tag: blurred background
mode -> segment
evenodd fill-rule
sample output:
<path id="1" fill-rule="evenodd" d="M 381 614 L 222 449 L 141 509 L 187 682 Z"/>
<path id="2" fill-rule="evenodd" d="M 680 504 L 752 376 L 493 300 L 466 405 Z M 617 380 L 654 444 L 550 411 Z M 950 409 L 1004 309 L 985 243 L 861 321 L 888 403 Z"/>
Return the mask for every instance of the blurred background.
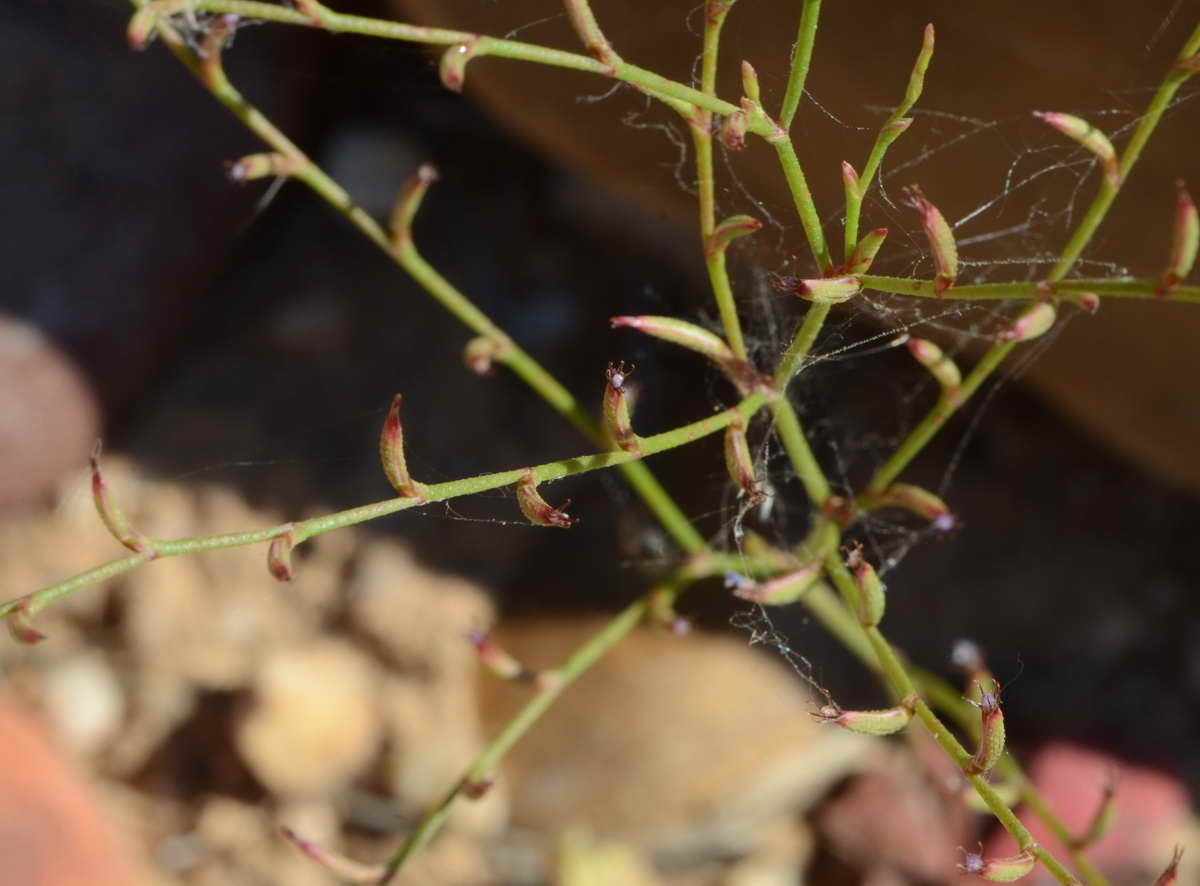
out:
<path id="1" fill-rule="evenodd" d="M 0 319 L 0 583 L 7 599 L 118 555 L 93 514 L 83 467 L 94 438 L 104 437 L 114 486 L 137 525 L 156 537 L 212 533 L 295 519 L 387 497 L 375 445 L 389 398 L 400 390 L 413 474 L 430 482 L 546 461 L 591 449 L 512 377 L 474 377 L 461 364 L 468 333 L 338 217 L 297 185 L 229 184 L 223 164 L 261 148 L 160 46 L 138 55 L 125 47 L 126 6 L 93 0 L 62 6 L 19 0 L 0 9 L 4 127 Z M 551 666 L 671 562 L 672 547 L 614 473 L 560 481 L 547 491 L 583 521 L 568 534 L 529 528 L 505 493 L 410 512 L 306 544 L 292 585 L 275 585 L 255 549 L 159 563 L 54 606 L 39 620 L 50 639 L 33 649 L 4 645 L 1 733 L 30 760 L 1 775 L 0 848 L 29 867 L 11 882 L 79 882 L 72 858 L 95 878 L 108 857 L 114 883 L 323 883 L 325 875 L 277 837 L 280 822 L 373 860 L 448 786 L 516 702 L 509 687 L 478 679 L 465 632 L 490 626 L 533 667 Z M 1067 316 L 1049 347 L 1034 347 L 950 425 L 905 477 L 940 490 L 965 526 L 950 538 L 931 539 L 914 524 L 874 521 L 861 534 L 876 562 L 890 561 L 887 633 L 916 663 L 949 676 L 954 640 L 974 638 L 1004 684 L 1010 742 L 1072 823 L 1085 823 L 1113 764 L 1122 770 L 1120 828 L 1095 851 L 1117 882 L 1144 882 L 1188 831 L 1200 772 L 1200 570 L 1195 561 L 1200 424 L 1195 305 L 1105 304 L 1097 316 Z M 442 89 L 433 55 L 416 46 L 272 26 L 244 27 L 225 58 L 232 80 L 379 219 L 420 162 L 441 170 L 415 226 L 421 252 L 583 400 L 598 403 L 608 360 L 636 362 L 642 432 L 663 430 L 732 403 L 735 393 L 688 355 L 607 327 L 614 313 L 714 318 L 693 229 L 683 127 L 633 93 L 584 76 L 487 59 L 470 64 L 465 97 Z M 748 651 L 747 614 L 718 584 L 696 588 L 680 607 L 698 626 L 687 640 L 646 631 L 613 655 L 522 745 L 485 802 L 466 808 L 409 878 L 412 883 L 940 883 L 954 878 L 955 847 L 990 837 L 921 743 L 857 742 L 812 726 L 808 686 L 769 648 Z M 938 25 L 938 47 L 914 127 L 897 143 L 863 224 L 891 228 L 881 273 L 930 273 L 915 215 L 888 196 L 915 180 L 954 222 L 975 279 L 1035 279 L 1088 204 L 1097 174 L 1029 110 L 1074 111 L 1114 133 L 1133 123 L 1196 20 L 1188 3 L 1050 3 L 998 9 L 935 3 L 829 5 L 794 138 L 834 232 L 843 158 L 861 167 L 876 127 L 902 91 L 926 21 Z M 903 348 L 880 348 L 906 328 L 969 356 L 996 313 L 877 298 L 837 314 L 793 393 L 837 485 L 860 485 L 936 395 Z M 735 257 L 734 274 L 748 332 L 764 367 L 784 348 L 802 311 L 766 285 L 768 272 L 805 271 L 803 245 L 772 157 L 753 148 L 724 162 L 720 213 L 749 212 L 769 222 Z M 1200 190 L 1195 87 L 1185 88 L 1092 249 L 1083 273 L 1157 276 L 1166 253 L 1176 178 Z M 687 80 L 699 41 L 700 6 L 609 1 L 594 9 L 626 59 Z M 556 3 L 379 1 L 352 10 L 576 48 Z M 726 26 L 722 95 L 737 94 L 737 60 L 755 62 L 769 106 L 780 101 L 796 13 L 789 4 L 744 0 Z M 735 507 L 716 442 L 649 462 L 712 543 L 728 548 Z M 800 612 L 771 612 L 775 632 L 812 665 L 802 670 L 849 708 L 885 703 L 873 680 Z M 746 524 L 781 544 L 803 537 L 808 504 L 772 447 L 765 449 L 774 507 Z"/>

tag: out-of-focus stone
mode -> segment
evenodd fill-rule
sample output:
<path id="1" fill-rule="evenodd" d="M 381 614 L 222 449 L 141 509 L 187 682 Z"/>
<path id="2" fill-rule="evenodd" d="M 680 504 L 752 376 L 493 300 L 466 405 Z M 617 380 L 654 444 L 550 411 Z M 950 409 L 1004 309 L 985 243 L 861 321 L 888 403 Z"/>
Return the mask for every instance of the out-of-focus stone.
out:
<path id="1" fill-rule="evenodd" d="M 571 824 L 584 825 L 601 837 L 629 842 L 653 852 L 659 860 L 680 863 L 753 851 L 776 818 L 806 810 L 832 783 L 860 764 L 869 741 L 844 731 L 824 728 L 812 719 L 810 696 L 784 668 L 733 640 L 697 633 L 684 638 L 647 628 L 633 633 L 568 689 L 533 730 L 512 750 L 502 776 L 513 785 L 513 823 L 554 833 Z M 504 625 L 496 639 L 532 669 L 556 665 L 602 623 L 595 620 L 541 620 Z M 483 704 L 493 731 L 528 697 L 529 688 L 486 680 Z"/>
<path id="2" fill-rule="evenodd" d="M 338 640 L 317 640 L 306 645 L 272 651 L 265 656 L 252 680 L 253 704 L 237 727 L 236 742 L 240 755 L 257 777 L 275 794 L 286 797 L 322 796 L 338 789 L 363 772 L 378 748 L 382 733 L 377 704 L 378 679 L 368 659 L 352 646 Z"/>
<path id="3" fill-rule="evenodd" d="M 41 701 L 56 733 L 73 751 L 82 756 L 95 755 L 111 740 L 122 723 L 125 712 L 125 696 L 115 674 L 102 653 L 92 650 L 59 661 L 47 669 L 42 679 Z"/>

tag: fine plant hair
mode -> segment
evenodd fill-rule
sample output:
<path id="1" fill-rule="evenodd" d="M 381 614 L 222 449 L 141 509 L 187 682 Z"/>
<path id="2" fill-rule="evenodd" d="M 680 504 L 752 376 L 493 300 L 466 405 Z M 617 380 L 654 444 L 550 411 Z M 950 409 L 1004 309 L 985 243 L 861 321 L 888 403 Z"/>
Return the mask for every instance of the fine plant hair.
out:
<path id="1" fill-rule="evenodd" d="M 842 544 L 846 532 L 877 512 L 898 508 L 927 521 L 931 534 L 954 530 L 958 521 L 937 493 L 901 480 L 912 460 L 1015 351 L 1036 348 L 1068 311 L 1093 310 L 1107 297 L 1200 302 L 1200 286 L 1186 285 L 1200 236 L 1195 206 L 1182 182 L 1175 197 L 1175 224 L 1161 273 L 1153 278 L 1072 276 L 1179 87 L 1200 68 L 1200 24 L 1193 30 L 1135 125 L 1118 147 L 1089 121 L 1059 112 L 1037 112 L 1039 118 L 1078 144 L 1094 168 L 1088 183 L 1096 192 L 1048 271 L 1037 280 L 959 284 L 961 267 L 953 231 L 931 197 L 914 184 L 903 192 L 935 272 L 927 278 L 872 275 L 872 262 L 888 248 L 887 229 L 859 231 L 864 198 L 877 186 L 884 155 L 910 127 L 934 53 L 935 27 L 926 26 L 908 79 L 860 166 L 844 162 L 841 236 L 825 239 L 829 207 L 817 208 L 790 130 L 802 97 L 818 28 L 821 0 L 803 0 L 782 107 L 765 107 L 753 65 L 742 61 L 742 95 L 722 98 L 716 92 L 720 35 L 736 0 L 706 0 L 696 84 L 680 83 L 623 60 L 586 0 L 564 0 L 566 15 L 588 54 L 466 32 L 431 28 L 338 13 L 315 0 L 294 0 L 293 6 L 246 0 L 135 0 L 128 40 L 139 50 L 156 38 L 194 74 L 199 83 L 266 144 L 268 151 L 241 158 L 229 167 L 234 180 L 290 179 L 303 183 L 405 271 L 475 334 L 464 354 L 469 367 L 484 373 L 500 367 L 514 374 L 593 444 L 590 453 L 446 482 L 426 483 L 411 475 L 405 458 L 401 395 L 391 403 L 380 439 L 381 460 L 396 497 L 302 521 L 214 536 L 167 539 L 147 538 L 126 520 L 102 472 L 98 446 L 92 457 L 92 489 L 100 518 L 130 554 L 1 604 L 0 611 L 18 642 L 40 642 L 36 614 L 61 597 L 162 558 L 247 545 L 265 545 L 270 576 L 292 579 L 292 549 L 319 534 L 435 502 L 512 486 L 524 518 L 543 527 L 570 528 L 574 519 L 544 498 L 538 486 L 566 476 L 612 468 L 618 469 L 675 544 L 674 567 L 556 667 L 534 675 L 482 636 L 472 637 L 483 664 L 499 676 L 528 681 L 530 700 L 415 826 L 389 860 L 376 868 L 343 858 L 290 832 L 285 835 L 303 851 L 348 881 L 386 883 L 442 828 L 453 805 L 485 791 L 505 754 L 576 679 L 632 630 L 648 620 L 674 626 L 676 599 L 698 581 L 721 575 L 736 596 L 759 606 L 800 605 L 880 679 L 896 704 L 878 711 L 843 710 L 829 694 L 815 717 L 833 726 L 876 735 L 896 733 L 918 720 L 955 764 L 986 807 L 1017 842 L 1019 854 L 1003 859 L 968 853 L 959 868 L 994 880 L 1012 880 L 1042 865 L 1062 884 L 1108 882 L 1085 855 L 1096 834 L 1074 835 L 1041 798 L 1006 748 L 1002 693 L 976 649 L 956 649 L 965 691 L 907 663 L 881 630 L 888 601 L 874 566 L 858 546 Z M 639 435 L 628 382 L 636 367 L 608 365 L 598 424 L 589 403 L 581 402 L 421 256 L 412 223 L 438 174 L 428 163 L 415 171 L 385 225 L 374 218 L 238 91 L 226 75 L 221 58 L 238 26 L 248 22 L 268 22 L 424 44 L 441 50 L 439 74 L 446 88 L 461 91 L 473 60 L 485 56 L 582 71 L 628 85 L 677 113 L 691 140 L 701 253 L 720 320 L 720 335 L 679 317 L 615 316 L 611 323 L 691 350 L 710 362 L 737 396 L 735 405 L 664 433 Z M 988 347 L 961 371 L 947 342 L 911 337 L 905 343 L 940 391 L 936 402 L 853 495 L 839 495 L 815 452 L 787 387 L 809 362 L 826 321 L 848 301 L 882 298 L 990 303 L 996 325 L 981 332 Z M 760 230 L 763 220 L 749 215 L 717 217 L 718 151 L 739 149 L 756 137 L 773 148 L 809 250 L 793 275 L 772 275 L 779 296 L 808 303 L 803 319 L 774 364 L 764 365 L 749 347 L 742 328 L 753 299 L 737 297 L 725 263 L 732 242 Z M 732 551 L 709 544 L 646 466 L 644 458 L 722 433 L 730 483 L 744 506 L 767 497 L 760 456 L 764 440 L 777 440 L 806 496 L 807 534 L 778 545 L 742 531 Z M 997 784 L 1004 783 L 1068 848 L 1068 857 L 1057 857 L 1035 841 Z"/>

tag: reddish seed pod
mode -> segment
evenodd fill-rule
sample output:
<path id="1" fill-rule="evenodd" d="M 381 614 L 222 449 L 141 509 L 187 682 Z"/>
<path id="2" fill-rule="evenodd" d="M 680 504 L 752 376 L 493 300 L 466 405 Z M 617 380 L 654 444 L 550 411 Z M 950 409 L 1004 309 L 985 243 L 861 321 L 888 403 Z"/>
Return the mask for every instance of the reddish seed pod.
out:
<path id="1" fill-rule="evenodd" d="M 537 482 L 532 470 L 528 468 L 521 480 L 517 483 L 516 490 L 518 505 L 524 517 L 536 525 L 567 528 L 572 526 L 579 521 L 572 518 L 562 509 L 551 506 L 537 491 Z M 565 508 L 571 501 L 567 500 L 561 508 Z"/>
<path id="2" fill-rule="evenodd" d="M 477 41 L 473 39 L 449 47 L 441 56 L 439 67 L 439 76 L 444 86 L 449 90 L 456 93 L 462 91 L 465 83 L 465 74 L 467 63 L 475 56 Z"/>
<path id="3" fill-rule="evenodd" d="M 482 631 L 472 631 L 466 638 L 474 646 L 481 664 L 494 675 L 504 680 L 529 683 L 534 680 L 535 675 L 509 653 L 494 643 Z"/>
<path id="4" fill-rule="evenodd" d="M 1183 853 L 1183 847 L 1178 845 L 1174 849 L 1171 861 L 1168 866 L 1156 880 L 1154 886 L 1175 886 L 1177 880 L 1179 867 Z"/>
<path id="5" fill-rule="evenodd" d="M 627 382 L 635 367 L 621 362 L 615 364 L 610 363 L 606 370 L 606 384 L 603 399 L 603 418 L 604 428 L 611 442 L 620 449 L 638 455 L 642 454 L 639 439 L 632 426 L 631 415 L 630 394 Z"/>
<path id="6" fill-rule="evenodd" d="M 991 770 L 1003 755 L 1005 744 L 1005 725 L 999 697 L 999 687 L 992 692 L 987 692 L 980 686 L 980 698 L 978 702 L 968 700 L 980 710 L 982 731 L 977 751 L 971 760 L 965 765 L 964 770 L 968 775 L 981 775 Z"/>
<path id="7" fill-rule="evenodd" d="M 291 556 L 294 545 L 294 524 L 289 524 L 287 531 L 272 540 L 268 549 L 268 572 L 277 580 L 283 582 L 291 582 L 294 577 Z"/>
<path id="8" fill-rule="evenodd" d="M 39 630 L 33 623 L 29 598 L 24 598 L 9 613 L 6 618 L 7 626 L 11 636 L 16 642 L 22 645 L 34 645 L 46 639 L 46 634 Z"/>
<path id="9" fill-rule="evenodd" d="M 998 858 L 985 858 L 982 853 L 982 846 L 977 853 L 967 853 L 959 847 L 964 853 L 964 861 L 956 866 L 961 873 L 975 875 L 994 882 L 1012 882 L 1022 878 L 1032 872 L 1037 860 L 1033 846 L 1014 856 Z"/>
<path id="10" fill-rule="evenodd" d="M 914 184 L 905 189 L 909 204 L 919 212 L 923 228 L 930 246 L 936 273 L 934 284 L 934 295 L 939 298 L 945 291 L 953 286 L 957 276 L 958 264 L 957 246 L 951 229 L 940 210 L 925 197 L 919 186 Z"/>
<path id="11" fill-rule="evenodd" d="M 408 470 L 404 450 L 404 437 L 399 415 L 399 411 L 402 401 L 402 395 L 396 394 L 391 403 L 380 437 L 379 452 L 384 471 L 393 488 L 403 497 L 415 498 L 423 501 L 425 497 L 422 485 L 413 480 Z"/>
<path id="12" fill-rule="evenodd" d="M 152 559 L 158 555 L 151 541 L 139 532 L 133 529 L 111 493 L 100 467 L 101 443 L 98 439 L 93 447 L 89 460 L 91 469 L 93 499 L 97 512 L 105 526 L 117 541 L 129 549 Z"/>
<path id="13" fill-rule="evenodd" d="M 826 691 L 827 704 L 821 707 L 813 716 L 820 722 L 834 724 L 853 732 L 879 737 L 893 734 L 905 728 L 913 717 L 913 699 L 907 699 L 899 705 L 887 709 L 848 711 L 837 706 Z"/>

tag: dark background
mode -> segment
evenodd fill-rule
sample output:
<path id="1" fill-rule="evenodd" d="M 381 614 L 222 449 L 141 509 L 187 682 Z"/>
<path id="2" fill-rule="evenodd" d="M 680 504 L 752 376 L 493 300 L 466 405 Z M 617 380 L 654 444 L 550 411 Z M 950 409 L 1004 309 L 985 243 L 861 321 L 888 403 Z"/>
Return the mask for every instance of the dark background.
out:
<path id="1" fill-rule="evenodd" d="M 582 453 L 590 448 L 512 378 L 478 379 L 460 365 L 467 333 L 325 206 L 293 184 L 260 209 L 265 186 L 227 183 L 221 165 L 260 147 L 160 46 L 136 55 L 124 46 L 125 5 L 94 0 L 58 5 L 22 1 L 0 8 L 3 198 L 0 309 L 38 327 L 83 372 L 99 405 L 109 448 L 130 452 L 155 473 L 234 483 L 252 499 L 299 515 L 377 500 L 389 492 L 374 457 L 377 431 L 392 393 L 403 391 L 411 466 L 423 481 L 449 479 Z M 950 643 L 965 635 L 983 644 L 1008 691 L 1009 736 L 1018 748 L 1063 735 L 1177 771 L 1200 786 L 1200 567 L 1196 565 L 1198 502 L 1079 430 L 1018 384 L 1007 384 L 950 426 L 906 478 L 937 486 L 958 459 L 946 496 L 966 527 L 947 540 L 922 540 L 889 576 L 888 635 L 922 665 L 946 672 Z M 415 47 L 271 26 L 243 30 L 227 59 L 231 77 L 378 218 L 384 216 L 407 175 L 428 159 L 443 172 L 416 224 L 425 256 L 575 392 L 598 401 L 607 360 L 631 360 L 644 387 L 637 424 L 650 433 L 696 418 L 735 396 L 695 359 L 606 328 L 616 313 L 710 314 L 699 256 L 671 208 L 638 206 L 532 152 L 437 80 L 431 56 Z M 372 528 L 411 539 L 426 562 L 485 581 L 510 612 L 610 609 L 635 596 L 671 549 L 614 475 L 601 473 L 551 486 L 584 522 L 567 534 L 519 526 L 511 497 L 491 495 L 383 520 Z M 902 349 L 821 365 L 801 376 L 794 390 L 823 459 L 857 482 L 928 404 L 932 392 Z M 699 444 L 650 464 L 713 541 L 725 545 L 731 506 L 718 446 Z M 802 250 L 787 225 L 736 268 L 752 333 L 768 354 L 785 341 L 799 311 L 770 292 L 761 279 Z M 799 613 L 775 621 L 847 706 L 879 699 L 868 677 Z M 1104 84 L 1152 85 L 1162 64 L 1141 70 L 1144 48 L 1172 7 L 1164 4 L 1143 22 L 1131 58 L 1094 58 Z M 780 542 L 801 537 L 806 505 L 782 461 L 770 459 L 778 506 L 763 532 Z M 721 587 L 700 588 L 682 608 L 720 630 L 732 611 Z M 873 334 L 872 318 L 848 313 L 820 345 L 826 351 Z M 670 147 L 658 132 L 635 130 L 656 173 L 669 182 Z M 915 527 L 881 525 L 873 538 L 876 553 L 908 548 Z M 616 118 L 641 104 L 627 93 L 591 106 Z M 1190 23 L 1170 22 L 1155 57 L 1172 54 Z M 1009 158 L 1028 144 L 1016 123 L 1000 138 Z M 1195 134 L 1195 103 L 1178 107 L 1172 121 Z M 1080 30 L 1115 28 L 1078 4 Z M 6 411 L 24 395 L 12 377 L 0 381 Z M 1195 169 L 1195 157 L 1179 154 L 1168 178 Z M 829 109 L 862 122 L 878 119 L 853 106 Z M 1114 99 L 1098 83 L 1091 104 L 1106 108 Z M 1021 248 L 1055 248 L 1035 230 Z"/>

